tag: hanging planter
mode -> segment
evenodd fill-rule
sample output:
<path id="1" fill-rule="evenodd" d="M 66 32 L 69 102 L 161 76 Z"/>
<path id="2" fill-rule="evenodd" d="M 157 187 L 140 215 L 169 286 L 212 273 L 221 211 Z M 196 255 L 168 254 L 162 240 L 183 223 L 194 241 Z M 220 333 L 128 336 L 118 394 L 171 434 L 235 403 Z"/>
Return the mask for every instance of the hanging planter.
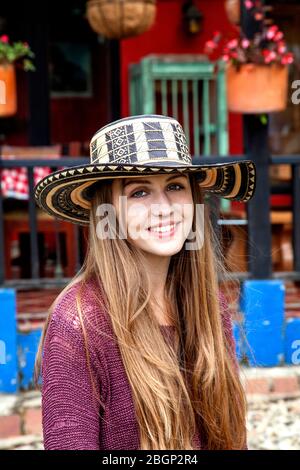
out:
<path id="1" fill-rule="evenodd" d="M 233 24 L 239 24 L 240 22 L 240 0 L 226 0 L 225 3 L 225 10 L 229 21 Z"/>
<path id="2" fill-rule="evenodd" d="M 8 63 L 6 64 L 0 64 L 0 117 L 10 116 L 15 114 L 17 110 L 17 102 L 16 83 L 16 79 L 15 68 L 13 64 Z"/>
<path id="3" fill-rule="evenodd" d="M 86 12 L 87 18 L 92 29 L 99 34 L 110 39 L 119 39 L 139 35 L 151 28 L 154 22 L 156 14 L 156 0 L 89 0 L 87 3 L 87 8 Z"/>
<path id="4" fill-rule="evenodd" d="M 229 63 L 226 70 L 227 82 L 227 96 L 228 110 L 233 112 L 248 113 L 265 113 L 281 111 L 285 109 L 287 104 L 288 82 L 288 66 L 276 64 L 268 65 L 246 64 L 237 67 Z"/>

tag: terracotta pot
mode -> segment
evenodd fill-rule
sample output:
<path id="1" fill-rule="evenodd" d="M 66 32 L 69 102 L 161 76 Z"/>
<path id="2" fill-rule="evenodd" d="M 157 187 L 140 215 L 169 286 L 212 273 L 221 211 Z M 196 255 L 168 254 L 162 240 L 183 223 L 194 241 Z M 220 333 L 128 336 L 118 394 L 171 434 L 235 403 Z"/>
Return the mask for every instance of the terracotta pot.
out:
<path id="1" fill-rule="evenodd" d="M 148 30 L 154 22 L 156 14 L 156 0 L 88 0 L 86 15 L 92 29 L 103 36 L 112 39 L 119 39 L 138 35 Z"/>
<path id="2" fill-rule="evenodd" d="M 233 112 L 246 113 L 266 113 L 285 110 L 287 103 L 288 81 L 288 66 L 278 65 L 267 65 L 245 64 L 238 69 L 229 63 L 226 70 L 227 84 L 227 97 L 228 109 Z"/>
<path id="3" fill-rule="evenodd" d="M 17 110 L 17 104 L 16 81 L 15 68 L 13 64 L 0 64 L 0 116 L 7 116 L 14 115 Z"/>
<path id="4" fill-rule="evenodd" d="M 225 3 L 225 10 L 228 18 L 231 23 L 235 24 L 239 24 L 240 22 L 240 0 L 226 0 Z"/>

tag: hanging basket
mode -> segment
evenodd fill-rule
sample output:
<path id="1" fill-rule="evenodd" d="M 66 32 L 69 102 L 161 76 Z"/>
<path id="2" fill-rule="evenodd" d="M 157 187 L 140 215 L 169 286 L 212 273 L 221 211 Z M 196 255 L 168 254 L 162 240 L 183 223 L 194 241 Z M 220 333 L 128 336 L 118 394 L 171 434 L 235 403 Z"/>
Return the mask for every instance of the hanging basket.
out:
<path id="1" fill-rule="evenodd" d="M 156 0 L 89 0 L 87 3 L 87 18 L 92 29 L 99 34 L 110 39 L 119 39 L 138 35 L 148 30 L 153 25 L 156 14 Z"/>
<path id="2" fill-rule="evenodd" d="M 240 0 L 226 0 L 225 3 L 225 9 L 228 19 L 232 24 L 236 24 L 236 25 L 240 23 Z"/>
<path id="3" fill-rule="evenodd" d="M 274 64 L 270 65 L 245 64 L 237 68 L 229 63 L 226 70 L 227 84 L 227 101 L 229 111 L 241 113 L 251 113 L 251 114 L 281 111 L 285 109 L 287 104 L 288 82 L 288 65 L 278 65 Z"/>
<path id="4" fill-rule="evenodd" d="M 15 114 L 17 110 L 17 104 L 16 81 L 15 68 L 13 64 L 8 63 L 6 64 L 0 64 L 0 117 L 10 116 Z"/>

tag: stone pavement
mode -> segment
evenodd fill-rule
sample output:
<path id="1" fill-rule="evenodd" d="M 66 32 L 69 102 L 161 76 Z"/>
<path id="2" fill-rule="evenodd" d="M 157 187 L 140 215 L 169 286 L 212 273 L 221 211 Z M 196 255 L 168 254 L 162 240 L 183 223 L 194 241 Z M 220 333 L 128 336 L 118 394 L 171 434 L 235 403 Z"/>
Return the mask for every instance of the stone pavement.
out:
<path id="1" fill-rule="evenodd" d="M 43 450 L 42 430 L 41 407 L 41 397 L 39 391 L 30 391 L 17 394 L 0 394 L 0 450 L 16 449 L 23 450 Z"/>
<path id="2" fill-rule="evenodd" d="M 241 367 L 241 375 L 247 395 L 248 405 L 247 425 L 248 437 L 248 446 L 250 450 L 300 450 L 300 366 L 291 366 L 289 367 L 259 368 L 247 368 Z M 37 450 L 43 450 L 41 416 L 41 402 L 40 391 L 30 391 L 14 395 L 0 394 L 0 449 Z"/>

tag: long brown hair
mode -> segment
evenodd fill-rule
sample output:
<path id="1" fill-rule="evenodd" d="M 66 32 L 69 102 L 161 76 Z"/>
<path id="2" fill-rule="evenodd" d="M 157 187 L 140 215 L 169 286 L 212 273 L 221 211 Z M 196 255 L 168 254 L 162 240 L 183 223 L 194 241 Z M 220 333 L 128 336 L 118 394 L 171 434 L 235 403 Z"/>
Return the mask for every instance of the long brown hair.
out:
<path id="1" fill-rule="evenodd" d="M 98 185 L 91 202 L 88 245 L 85 259 L 81 270 L 59 295 L 60 298 L 72 284 L 79 282 L 83 286 L 93 275 L 98 279 L 105 297 L 105 301 L 118 342 L 125 369 L 131 388 L 140 431 L 140 449 L 193 449 L 192 441 L 197 427 L 200 431 L 204 449 L 243 449 L 246 441 L 245 417 L 247 405 L 244 389 L 234 363 L 222 322 L 222 314 L 219 298 L 219 287 L 218 274 L 226 272 L 220 245 L 212 228 L 209 206 L 204 205 L 205 222 L 203 248 L 194 250 L 186 250 L 184 245 L 179 253 L 171 257 L 166 286 L 166 297 L 169 303 L 173 322 L 176 328 L 174 348 L 168 346 L 153 313 L 150 290 L 150 280 L 144 266 L 142 253 L 125 239 L 112 237 L 102 239 L 97 237 L 96 230 L 98 219 L 95 214 L 98 205 L 112 202 L 111 180 Z M 43 344 L 54 305 L 52 305 L 43 331 L 35 364 L 35 384 L 39 380 Z M 192 174 L 190 180 L 194 204 L 204 204 L 203 194 Z M 86 348 L 87 361 L 89 361 L 88 340 L 79 294 L 77 304 Z M 194 214 L 193 229 L 198 229 Z"/>

